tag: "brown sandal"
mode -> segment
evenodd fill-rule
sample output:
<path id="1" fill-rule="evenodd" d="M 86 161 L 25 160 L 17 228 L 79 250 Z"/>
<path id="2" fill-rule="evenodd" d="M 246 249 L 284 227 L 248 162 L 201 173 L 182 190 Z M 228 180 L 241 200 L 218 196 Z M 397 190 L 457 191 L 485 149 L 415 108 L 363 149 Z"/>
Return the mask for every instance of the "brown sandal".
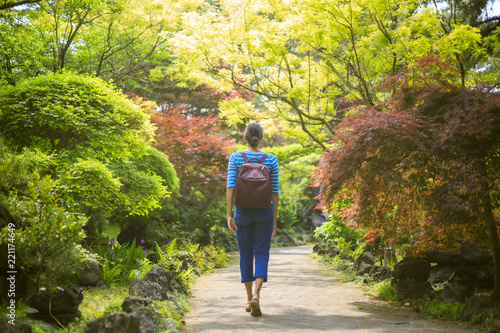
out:
<path id="1" fill-rule="evenodd" d="M 246 312 L 251 312 L 251 301 L 248 301 L 246 306 L 245 309 Z"/>
<path id="2" fill-rule="evenodd" d="M 253 297 L 252 301 L 250 302 L 251 308 L 251 316 L 262 316 L 262 313 L 260 309 L 259 298 L 257 294 L 256 293 Z"/>

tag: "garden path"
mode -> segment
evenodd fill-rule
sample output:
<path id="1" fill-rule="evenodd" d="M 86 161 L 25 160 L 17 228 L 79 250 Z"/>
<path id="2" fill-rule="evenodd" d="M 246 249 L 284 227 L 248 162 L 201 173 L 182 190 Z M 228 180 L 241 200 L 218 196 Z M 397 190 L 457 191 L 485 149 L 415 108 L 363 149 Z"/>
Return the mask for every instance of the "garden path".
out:
<path id="1" fill-rule="evenodd" d="M 193 296 L 190 300 L 192 310 L 185 318 L 187 332 L 243 332 L 348 332 L 352 333 L 379 332 L 447 332 L 451 333 L 474 332 L 474 330 L 440 324 L 437 320 L 429 319 L 412 311 L 393 307 L 381 300 L 365 295 L 360 286 L 352 283 L 342 283 L 343 274 L 334 270 L 329 266 L 312 259 L 308 256 L 312 251 L 312 245 L 286 248 L 272 248 L 269 269 L 269 282 L 265 283 L 261 293 L 261 301 L 262 317 L 251 317 L 244 309 L 246 302 L 246 294 L 240 280 L 237 254 L 233 254 L 228 267 L 199 278 L 194 287 Z"/>

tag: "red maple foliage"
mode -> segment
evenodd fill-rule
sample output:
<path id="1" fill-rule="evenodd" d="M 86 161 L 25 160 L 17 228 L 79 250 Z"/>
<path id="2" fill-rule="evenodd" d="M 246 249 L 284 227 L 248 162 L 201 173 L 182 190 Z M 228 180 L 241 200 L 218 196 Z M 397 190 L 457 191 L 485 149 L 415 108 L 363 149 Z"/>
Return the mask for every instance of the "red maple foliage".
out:
<path id="1" fill-rule="evenodd" d="M 207 205 L 214 199 L 225 193 L 224 188 L 226 178 L 228 158 L 230 153 L 227 148 L 234 145 L 234 141 L 224 134 L 223 123 L 217 118 L 219 101 L 238 97 L 248 100 L 253 100 L 254 94 L 246 90 L 235 87 L 233 91 L 221 91 L 209 86 L 203 85 L 184 88 L 178 87 L 172 91 L 163 93 L 160 111 L 153 114 L 152 120 L 157 126 L 155 147 L 168 155 L 170 160 L 174 165 L 181 182 L 181 194 L 183 198 L 188 198 L 196 191 L 203 193 L 209 200 L 203 206 Z"/>
<path id="2" fill-rule="evenodd" d="M 185 113 L 187 104 L 175 104 L 162 108 L 152 116 L 152 120 L 157 126 L 155 141 L 155 147 L 159 150 L 165 152 L 174 165 L 181 182 L 181 193 L 183 197 L 189 197 L 194 189 L 212 197 L 216 194 L 225 193 L 223 190 L 226 178 L 228 160 L 230 153 L 227 148 L 235 144 L 232 140 L 228 140 L 226 136 L 220 132 L 220 120 L 214 116 L 190 116 Z"/>
<path id="3" fill-rule="evenodd" d="M 500 243 L 498 238 L 497 217 L 500 194 L 499 178 L 500 164 L 500 93 L 488 84 L 465 88 L 460 85 L 460 77 L 446 59 L 435 57 L 428 57 L 421 60 L 417 65 L 386 81 L 384 89 L 394 92 L 394 98 L 387 104 L 364 109 L 361 113 L 346 117 L 335 129 L 334 141 L 339 145 L 326 154 L 314 174 L 316 185 L 324 186 L 319 198 L 325 208 L 348 194 L 355 203 L 344 212 L 350 223 L 370 229 L 383 230 L 385 239 L 394 245 L 403 244 L 415 253 L 433 249 L 455 249 L 465 242 L 485 243 L 488 239 L 492 250 L 495 268 L 495 285 L 494 296 L 500 299 Z"/>

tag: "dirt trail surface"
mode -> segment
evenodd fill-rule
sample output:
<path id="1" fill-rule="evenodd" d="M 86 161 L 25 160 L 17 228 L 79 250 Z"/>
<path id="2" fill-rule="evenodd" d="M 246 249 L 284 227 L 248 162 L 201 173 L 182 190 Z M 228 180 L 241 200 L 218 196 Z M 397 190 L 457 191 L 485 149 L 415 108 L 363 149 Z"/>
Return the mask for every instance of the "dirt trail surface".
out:
<path id="1" fill-rule="evenodd" d="M 251 317 L 245 310 L 246 294 L 240 280 L 239 268 L 237 260 L 232 260 L 228 267 L 199 278 L 195 284 L 193 296 L 190 301 L 192 310 L 186 317 L 186 332 L 193 332 L 328 332 L 442 332 L 457 333 L 477 331 L 457 327 L 441 325 L 438 321 L 427 319 L 417 313 L 407 310 L 393 308 L 386 303 L 364 294 L 359 285 L 348 283 L 342 283 L 342 274 L 308 256 L 312 250 L 312 245 L 287 248 L 272 248 L 269 269 L 269 282 L 265 283 L 261 293 L 261 301 L 262 317 Z"/>

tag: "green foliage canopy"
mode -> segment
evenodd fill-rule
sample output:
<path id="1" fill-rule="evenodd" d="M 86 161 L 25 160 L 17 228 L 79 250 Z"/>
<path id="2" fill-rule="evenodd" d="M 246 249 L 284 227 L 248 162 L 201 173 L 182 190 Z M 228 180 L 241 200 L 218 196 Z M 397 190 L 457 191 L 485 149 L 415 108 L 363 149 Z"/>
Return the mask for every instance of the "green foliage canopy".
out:
<path id="1" fill-rule="evenodd" d="M 15 220 L 15 225 L 10 227 L 11 231 L 6 225 L 0 231 L 0 245 L 4 245 L 9 241 L 16 245 L 16 265 L 24 270 L 35 282 L 38 287 L 42 281 L 47 281 L 50 285 L 54 273 L 61 264 L 61 257 L 74 250 L 77 243 L 81 242 L 85 234 L 82 228 L 87 220 L 83 215 L 70 210 L 59 195 L 60 191 L 58 181 L 51 178 L 50 171 L 54 159 L 40 152 L 26 150 L 19 154 L 13 154 L 0 142 L 0 204 L 6 207 Z"/>
<path id="2" fill-rule="evenodd" d="M 10 86 L 0 91 L 0 103 L 1 107 L 0 122 L 4 125 L 0 131 L 10 146 L 38 148 L 43 151 L 57 153 L 60 158 L 70 159 L 91 157 L 104 161 L 114 160 L 136 155 L 142 155 L 153 135 L 153 129 L 149 122 L 149 117 L 110 85 L 99 79 L 66 72 L 59 74 L 50 74 L 27 80 L 14 87 Z"/>
<path id="3" fill-rule="evenodd" d="M 53 154 L 56 160 L 51 168 L 54 178 L 60 178 L 59 187 L 62 195 L 76 203 L 108 214 L 137 214 L 144 215 L 159 205 L 159 201 L 178 189 L 178 181 L 172 166 L 166 156 L 161 157 L 150 145 L 155 130 L 149 121 L 149 115 L 109 84 L 97 78 L 65 72 L 60 74 L 49 74 L 24 81 L 16 86 L 9 86 L 0 91 L 0 123 L 5 124 L 0 130 L 0 134 L 10 147 L 37 149 L 47 154 Z M 154 163 L 159 175 L 149 171 L 148 162 Z"/>
<path id="4" fill-rule="evenodd" d="M 350 106 L 360 104 L 372 106 L 390 99 L 390 94 L 377 89 L 385 77 L 395 75 L 402 67 L 414 64 L 419 59 L 430 54 L 449 56 L 459 60 L 463 83 L 473 78 L 477 79 L 482 75 L 474 69 L 492 54 L 490 47 L 494 42 L 495 28 L 487 29 L 494 20 L 480 20 L 481 13 L 486 11 L 486 2 L 475 12 L 468 12 L 468 21 L 459 19 L 457 13 L 447 13 L 448 7 L 455 8 L 455 2 L 443 9 L 418 0 L 400 1 L 331 0 L 323 1 L 308 0 L 304 1 L 234 1 L 226 0 L 216 8 L 207 3 L 206 10 L 185 14 L 183 29 L 174 37 L 175 66 L 171 69 L 186 81 L 202 82 L 226 90 L 236 85 L 258 94 L 264 107 L 258 117 L 267 121 L 267 128 L 278 130 L 306 145 L 312 142 L 325 150 L 330 132 L 342 116 L 342 110 Z M 245 108 L 232 105 L 222 113 L 234 122 Z M 475 15 L 474 25 L 469 23 Z M 255 117 L 247 112 L 246 117 Z"/>

